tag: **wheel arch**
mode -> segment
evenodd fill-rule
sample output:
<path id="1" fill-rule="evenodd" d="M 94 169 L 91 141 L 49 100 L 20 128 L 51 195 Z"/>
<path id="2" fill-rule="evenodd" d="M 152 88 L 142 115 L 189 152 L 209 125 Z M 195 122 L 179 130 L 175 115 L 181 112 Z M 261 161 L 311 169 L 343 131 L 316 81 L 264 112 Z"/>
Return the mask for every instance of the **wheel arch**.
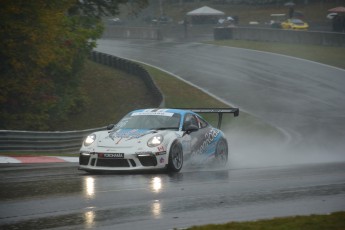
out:
<path id="1" fill-rule="evenodd" d="M 181 144 L 182 148 L 182 152 L 183 150 L 183 146 L 181 140 L 181 138 L 177 137 L 173 138 L 172 138 L 169 142 L 167 146 L 166 152 L 167 156 L 167 160 L 168 158 L 166 165 L 169 163 L 169 157 L 171 148 L 173 145 L 173 144 L 177 143 Z"/>
<path id="2" fill-rule="evenodd" d="M 182 169 L 183 165 L 184 157 L 183 146 L 179 138 L 175 138 L 169 143 L 169 147 L 167 150 L 167 162 L 165 166 L 168 172 L 178 172 Z M 176 145 L 179 145 L 181 149 L 181 155 L 182 155 L 180 159 L 181 159 L 180 163 L 181 163 L 180 167 L 176 167 L 175 163 L 174 162 L 174 158 L 173 160 L 174 155 L 171 155 L 172 147 Z"/>

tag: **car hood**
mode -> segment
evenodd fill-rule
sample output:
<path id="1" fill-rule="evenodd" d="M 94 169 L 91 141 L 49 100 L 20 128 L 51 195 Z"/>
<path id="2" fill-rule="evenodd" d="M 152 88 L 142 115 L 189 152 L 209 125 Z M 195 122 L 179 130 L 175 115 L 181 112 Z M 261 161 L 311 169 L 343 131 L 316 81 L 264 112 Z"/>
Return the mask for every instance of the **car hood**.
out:
<path id="1" fill-rule="evenodd" d="M 146 145 L 147 140 L 153 136 L 159 133 L 162 134 L 162 131 L 149 130 L 145 129 L 119 129 L 119 130 L 107 132 L 101 132 L 98 137 L 97 146 L 102 147 L 113 147 L 120 148 L 122 147 L 127 148 L 135 146 L 137 146 L 143 143 Z"/>

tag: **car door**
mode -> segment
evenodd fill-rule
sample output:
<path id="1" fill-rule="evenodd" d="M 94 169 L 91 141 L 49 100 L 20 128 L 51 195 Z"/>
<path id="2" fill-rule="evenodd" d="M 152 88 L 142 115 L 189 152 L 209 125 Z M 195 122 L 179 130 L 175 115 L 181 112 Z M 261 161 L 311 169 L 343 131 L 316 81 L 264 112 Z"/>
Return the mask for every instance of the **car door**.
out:
<path id="1" fill-rule="evenodd" d="M 183 139 L 182 144 L 184 148 L 184 153 L 187 155 L 199 155 L 204 153 L 204 151 L 207 147 L 208 143 L 207 138 L 210 131 L 211 127 L 208 123 L 196 115 L 191 113 L 187 113 L 185 116 L 183 126 L 183 131 L 189 123 L 198 127 L 198 130 L 197 130 L 185 135 Z"/>

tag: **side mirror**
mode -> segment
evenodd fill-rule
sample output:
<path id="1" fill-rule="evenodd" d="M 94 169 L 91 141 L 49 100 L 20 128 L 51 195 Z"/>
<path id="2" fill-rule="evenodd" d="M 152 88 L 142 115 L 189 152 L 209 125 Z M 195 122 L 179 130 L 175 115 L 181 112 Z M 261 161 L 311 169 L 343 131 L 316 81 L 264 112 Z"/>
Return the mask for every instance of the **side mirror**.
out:
<path id="1" fill-rule="evenodd" d="M 111 124 L 107 126 L 107 130 L 112 130 L 114 126 L 114 124 Z"/>

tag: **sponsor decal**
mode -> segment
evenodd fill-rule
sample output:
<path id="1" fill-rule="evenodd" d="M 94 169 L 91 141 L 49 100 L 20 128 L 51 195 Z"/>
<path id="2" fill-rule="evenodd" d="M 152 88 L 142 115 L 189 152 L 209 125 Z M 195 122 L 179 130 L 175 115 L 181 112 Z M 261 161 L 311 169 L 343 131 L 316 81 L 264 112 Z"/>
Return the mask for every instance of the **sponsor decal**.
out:
<path id="1" fill-rule="evenodd" d="M 207 147 L 213 142 L 220 132 L 219 130 L 215 129 L 211 129 L 210 131 L 205 134 L 205 139 L 199 148 L 194 152 L 192 153 L 195 154 L 200 154 L 205 152 Z"/>
<path id="2" fill-rule="evenodd" d="M 120 129 L 127 124 L 130 119 L 129 118 L 125 118 L 123 119 L 118 123 L 115 125 L 115 129 Z"/>
<path id="3" fill-rule="evenodd" d="M 103 158 L 124 158 L 124 153 L 98 153 L 98 157 Z"/>
<path id="4" fill-rule="evenodd" d="M 138 156 L 151 156 L 153 153 L 149 151 L 143 151 L 141 152 L 136 152 L 134 153 Z"/>
<path id="5" fill-rule="evenodd" d="M 131 114 L 131 116 L 135 116 L 148 115 L 152 115 L 167 116 L 172 117 L 174 113 L 168 112 L 166 112 L 166 109 L 146 109 L 148 110 L 144 110 L 140 112 L 136 112 Z"/>
<path id="6" fill-rule="evenodd" d="M 165 160 L 163 159 L 165 158 L 160 158 L 159 162 L 162 164 L 162 162 L 163 164 Z"/>
<path id="7" fill-rule="evenodd" d="M 141 137 L 150 133 L 152 133 L 153 132 L 149 130 L 133 129 L 120 129 L 115 132 L 110 133 L 109 136 L 111 139 L 115 141 L 115 138 L 122 138 L 137 139 Z"/>
<path id="8" fill-rule="evenodd" d="M 165 150 L 164 146 L 158 146 L 157 148 L 159 152 L 165 151 Z"/>
<path id="9" fill-rule="evenodd" d="M 115 144 L 119 144 L 122 139 L 121 137 Z"/>
<path id="10" fill-rule="evenodd" d="M 156 152 L 155 155 L 157 156 L 161 155 L 165 155 L 166 153 L 166 151 L 161 151 L 163 152 Z"/>

